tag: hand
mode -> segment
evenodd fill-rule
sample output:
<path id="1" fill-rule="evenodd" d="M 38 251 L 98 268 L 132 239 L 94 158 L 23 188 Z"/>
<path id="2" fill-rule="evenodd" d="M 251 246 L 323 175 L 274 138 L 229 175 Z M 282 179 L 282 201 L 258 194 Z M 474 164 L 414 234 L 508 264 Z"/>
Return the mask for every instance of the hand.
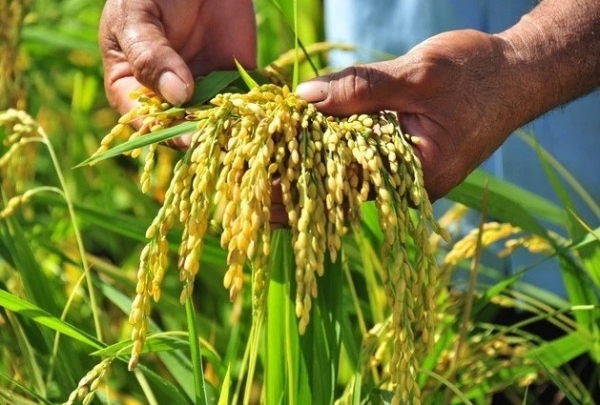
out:
<path id="1" fill-rule="evenodd" d="M 324 113 L 339 116 L 388 110 L 397 112 L 404 132 L 420 137 L 417 152 L 423 165 L 426 188 L 432 200 L 442 197 L 496 150 L 511 132 L 526 122 L 527 118 L 514 110 L 520 107 L 519 99 L 524 96 L 518 77 L 511 77 L 510 64 L 505 57 L 505 42 L 498 37 L 470 30 L 442 33 L 422 43 L 403 56 L 393 60 L 348 68 L 338 73 L 302 84 L 297 89 L 298 93 Z"/>
<path id="2" fill-rule="evenodd" d="M 104 67 L 106 92 L 111 105 L 122 114 L 130 110 L 136 101 L 129 99 L 129 93 L 143 85 L 157 92 L 171 104 L 181 105 L 193 95 L 194 77 L 204 75 L 213 70 L 235 68 L 234 58 L 250 70 L 256 65 L 256 32 L 252 0 L 107 0 L 100 22 L 99 38 Z"/>

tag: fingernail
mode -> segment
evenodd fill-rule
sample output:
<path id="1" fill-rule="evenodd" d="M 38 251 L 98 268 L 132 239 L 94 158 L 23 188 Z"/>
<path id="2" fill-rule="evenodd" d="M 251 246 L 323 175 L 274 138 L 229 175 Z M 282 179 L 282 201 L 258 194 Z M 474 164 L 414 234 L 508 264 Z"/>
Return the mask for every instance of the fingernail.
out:
<path id="1" fill-rule="evenodd" d="M 167 71 L 160 76 L 158 82 L 158 91 L 168 102 L 176 106 L 182 105 L 187 99 L 187 85 L 175 74 L 173 72 Z"/>
<path id="2" fill-rule="evenodd" d="M 313 103 L 322 101 L 326 99 L 328 95 L 329 89 L 329 82 L 317 80 L 300 83 L 296 89 L 296 92 L 300 97 L 309 102 L 313 102 Z"/>

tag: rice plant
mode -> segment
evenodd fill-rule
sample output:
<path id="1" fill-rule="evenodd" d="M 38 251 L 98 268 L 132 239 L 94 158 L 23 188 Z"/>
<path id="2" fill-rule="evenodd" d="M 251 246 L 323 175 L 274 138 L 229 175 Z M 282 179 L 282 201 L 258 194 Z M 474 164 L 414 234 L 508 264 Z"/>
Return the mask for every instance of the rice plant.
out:
<path id="1" fill-rule="evenodd" d="M 125 123 L 115 132 L 119 119 L 103 97 L 95 35 L 100 6 L 85 0 L 62 2 L 9 1 L 0 4 L 2 60 L 0 122 L 0 180 L 2 195 L 0 210 L 0 404 L 93 403 L 188 404 L 261 403 L 321 404 L 406 403 L 447 403 L 486 404 L 495 400 L 514 404 L 595 403 L 598 330 L 597 279 L 599 232 L 582 221 L 570 200 L 570 192 L 585 193 L 566 171 L 525 135 L 524 139 L 537 149 L 562 200 L 561 206 L 477 171 L 449 196 L 462 204 L 437 221 L 444 228 L 457 230 L 467 206 L 480 212 L 481 223 L 447 245 L 438 236 L 408 238 L 401 254 L 417 260 L 435 260 L 425 273 L 410 272 L 402 286 L 393 224 L 382 220 L 381 213 L 405 211 L 417 230 L 421 211 L 410 211 L 384 181 L 418 183 L 418 175 L 393 176 L 396 161 L 399 173 L 403 159 L 396 141 L 407 150 L 417 140 L 398 132 L 391 117 L 385 115 L 327 118 L 294 100 L 287 116 L 258 101 L 260 88 L 287 100 L 282 83 L 293 83 L 295 51 L 293 8 L 280 10 L 269 1 L 256 3 L 259 32 L 270 40 L 261 40 L 261 70 L 251 73 L 255 80 L 276 81 L 278 86 L 250 89 L 237 71 L 214 73 L 231 78 L 226 87 L 213 88 L 185 110 L 172 109 L 146 92 L 138 95 L 157 107 L 147 121 L 147 133 L 125 142 L 134 132 Z M 228 156 L 230 177 L 241 176 L 237 191 L 217 187 L 220 178 L 204 178 L 223 199 L 207 207 L 200 254 L 195 241 L 181 250 L 200 228 L 190 220 L 194 207 L 179 203 L 175 212 L 160 214 L 162 207 L 174 207 L 172 198 L 193 202 L 194 178 L 203 179 L 200 165 L 180 174 L 190 188 L 175 189 L 178 160 L 191 164 L 212 145 L 199 138 L 213 135 L 217 141 L 242 142 L 242 122 L 252 122 L 257 113 L 264 114 L 263 131 L 280 134 L 285 146 L 279 166 L 259 165 L 258 152 Z M 509 255 L 523 248 L 533 252 L 532 268 L 542 261 L 558 260 L 566 276 L 568 301 L 522 283 L 518 274 L 507 280 L 481 256 L 494 254 Z M 325 68 L 327 45 L 312 45 L 323 39 L 319 3 L 301 6 L 298 35 L 317 68 Z M 269 229 L 267 182 L 270 170 L 281 174 L 295 167 L 286 187 L 289 229 Z M 199 132 L 196 147 L 180 152 L 156 144 L 184 129 L 163 121 L 188 113 L 187 129 Z M 319 142 L 335 145 L 333 127 L 346 130 L 358 149 L 331 149 L 334 165 L 318 155 Z M 307 197 L 324 196 L 320 210 L 334 213 L 320 224 L 306 221 Z M 239 121 L 223 114 L 216 130 L 208 131 L 211 114 L 227 105 L 235 106 Z M 368 131 L 374 127 L 390 129 L 395 150 Z M 144 257 L 164 267 L 147 267 L 152 275 L 140 288 Z M 417 291 L 412 287 L 427 281 L 435 269 L 436 290 Z M 104 160 L 75 168 L 102 147 Z M 297 132 L 286 136 L 282 122 L 295 119 Z M 345 194 L 350 188 L 368 180 L 366 193 Z M 539 323 L 553 327 L 554 337 L 536 333 Z M 298 72 L 305 77 L 315 74 L 307 62 Z M 276 141 L 270 156 L 265 148 L 265 159 L 277 163 Z M 398 354 L 413 346 L 411 364 Z M 423 197 L 412 196 L 407 186 L 412 205 L 427 204 Z M 397 315 L 415 318 L 410 329 Z M 138 305 L 159 298 L 150 311 Z M 313 259 L 297 260 L 305 247 Z M 260 227 L 245 227 L 258 214 Z M 393 297 L 411 297 L 425 297 L 403 303 Z M 517 319 L 505 323 L 500 315 L 513 314 Z M 568 190 L 557 178 L 568 178 Z M 236 158 L 243 160 L 241 173 Z"/>

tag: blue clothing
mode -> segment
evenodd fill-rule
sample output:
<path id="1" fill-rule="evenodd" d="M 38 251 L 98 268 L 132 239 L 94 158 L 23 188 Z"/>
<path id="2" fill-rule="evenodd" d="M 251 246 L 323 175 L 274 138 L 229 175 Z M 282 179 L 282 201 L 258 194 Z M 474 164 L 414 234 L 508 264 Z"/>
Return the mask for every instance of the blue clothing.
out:
<path id="1" fill-rule="evenodd" d="M 432 36 L 445 31 L 470 28 L 492 33 L 501 32 L 514 24 L 537 4 L 536 0 L 345 0 L 326 0 L 325 5 L 326 33 L 329 41 L 355 44 L 358 48 L 356 52 L 332 52 L 330 62 L 333 67 L 344 67 L 359 62 L 367 62 L 382 58 L 382 52 L 391 57 L 403 54 L 422 41 Z M 555 110 L 527 125 L 524 130 L 535 134 L 539 143 L 564 165 L 591 195 L 596 202 L 600 201 L 600 89 L 592 93 Z M 557 200 L 535 151 L 515 136 L 511 136 L 499 150 L 482 165 L 483 169 L 551 200 Z M 558 267 L 538 266 L 524 276 L 524 280 L 559 294 L 565 295 Z M 577 197 L 573 196 L 584 217 L 593 228 L 598 226 L 600 221 Z"/>

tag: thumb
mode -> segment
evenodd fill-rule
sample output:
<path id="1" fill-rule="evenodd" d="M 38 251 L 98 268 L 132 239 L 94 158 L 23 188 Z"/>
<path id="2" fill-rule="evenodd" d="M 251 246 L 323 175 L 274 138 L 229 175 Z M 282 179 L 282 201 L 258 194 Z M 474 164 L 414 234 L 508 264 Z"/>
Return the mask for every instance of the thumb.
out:
<path id="1" fill-rule="evenodd" d="M 131 91 L 137 82 L 159 93 L 165 100 L 175 105 L 181 105 L 190 98 L 193 92 L 194 83 L 192 74 L 187 64 L 182 58 L 172 47 L 165 35 L 164 28 L 160 20 L 149 13 L 137 13 L 128 20 L 126 24 L 116 24 L 110 29 L 108 17 L 104 19 L 104 26 L 101 30 L 100 43 L 104 59 L 108 91 L 116 97 L 121 97 L 124 90 Z"/>
<path id="2" fill-rule="evenodd" d="M 181 105 L 191 97 L 193 90 L 193 77 L 186 63 L 178 53 L 174 50 L 165 36 L 161 25 L 148 23 L 126 31 L 126 35 L 121 42 L 122 49 L 133 70 L 134 75 L 140 83 L 156 91 L 173 105 Z"/>
<path id="3" fill-rule="evenodd" d="M 391 103 L 394 99 L 395 87 L 392 61 L 374 63 L 349 67 L 332 75 L 324 76 L 300 84 L 296 90 L 300 97 L 314 104 L 324 114 L 336 116 L 347 116 L 357 113 L 371 113 L 392 108 Z"/>

